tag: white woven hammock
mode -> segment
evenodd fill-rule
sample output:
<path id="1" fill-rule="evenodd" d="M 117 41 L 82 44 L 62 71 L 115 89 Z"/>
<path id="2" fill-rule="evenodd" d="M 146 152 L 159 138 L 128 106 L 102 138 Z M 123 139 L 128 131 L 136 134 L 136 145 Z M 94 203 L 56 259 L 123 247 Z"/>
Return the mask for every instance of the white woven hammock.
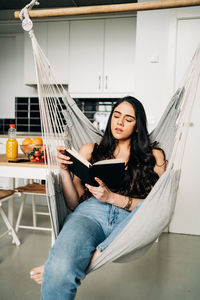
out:
<path id="1" fill-rule="evenodd" d="M 124 221 L 124 228 L 103 252 L 101 256 L 94 261 L 88 268 L 88 272 L 94 270 L 111 261 L 121 262 L 137 258 L 143 254 L 153 243 L 170 222 L 174 209 L 180 175 L 181 165 L 193 106 L 195 101 L 200 95 L 200 86 L 199 82 L 200 74 L 200 49 L 198 49 L 195 54 L 192 60 L 180 87 L 172 98 L 155 130 L 151 134 L 152 141 L 156 140 L 165 151 L 168 161 L 167 170 L 161 177 L 143 203 L 139 210 L 135 214 L 131 213 Z M 56 159 L 56 147 L 59 145 L 70 145 L 77 149 L 83 144 L 91 142 L 98 142 L 101 138 L 101 133 L 96 130 L 90 122 L 80 110 L 63 86 L 57 84 L 51 66 L 40 47 L 33 32 L 28 14 L 26 9 L 22 17 L 24 24 L 27 25 L 32 44 L 36 72 L 43 139 L 46 143 L 48 164 L 47 184 L 48 204 L 51 216 L 53 231 L 56 238 L 61 228 L 66 215 L 70 212 L 63 197 L 62 188 L 59 172 Z"/>

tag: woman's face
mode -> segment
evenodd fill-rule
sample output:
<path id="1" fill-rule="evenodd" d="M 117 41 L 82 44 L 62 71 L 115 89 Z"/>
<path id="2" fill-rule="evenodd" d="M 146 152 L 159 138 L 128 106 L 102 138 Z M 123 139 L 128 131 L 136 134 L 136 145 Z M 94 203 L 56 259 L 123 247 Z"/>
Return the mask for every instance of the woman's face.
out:
<path id="1" fill-rule="evenodd" d="M 117 106 L 114 110 L 111 120 L 111 131 L 114 138 L 118 140 L 124 140 L 129 139 L 134 129 L 136 124 L 136 120 L 135 111 L 133 107 L 130 103 L 126 102 L 123 102 Z"/>

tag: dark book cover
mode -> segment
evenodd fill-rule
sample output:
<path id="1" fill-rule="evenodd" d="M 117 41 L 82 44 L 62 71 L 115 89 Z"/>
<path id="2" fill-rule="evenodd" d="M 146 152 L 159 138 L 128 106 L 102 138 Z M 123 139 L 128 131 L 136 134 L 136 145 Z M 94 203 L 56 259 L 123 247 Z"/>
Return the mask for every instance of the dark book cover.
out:
<path id="1" fill-rule="evenodd" d="M 108 187 L 109 188 L 113 188 L 120 187 L 122 186 L 124 181 L 125 167 L 125 163 L 117 159 L 115 160 L 111 159 L 112 163 L 109 163 L 109 160 L 106 160 L 98 162 L 92 165 L 92 164 L 87 161 L 77 152 L 72 152 L 75 151 L 70 149 L 65 151 L 66 155 L 70 157 L 73 162 L 73 164 L 69 165 L 69 170 L 75 175 L 80 178 L 83 182 L 94 186 L 98 186 L 99 185 L 95 179 L 93 177 L 97 177 L 101 179 Z"/>

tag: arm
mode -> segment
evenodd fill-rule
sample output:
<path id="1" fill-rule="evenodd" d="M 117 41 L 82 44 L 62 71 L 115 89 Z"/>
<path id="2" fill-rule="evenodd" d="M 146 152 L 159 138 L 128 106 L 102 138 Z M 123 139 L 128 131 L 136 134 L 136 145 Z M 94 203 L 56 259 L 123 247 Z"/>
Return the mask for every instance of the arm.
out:
<path id="1" fill-rule="evenodd" d="M 58 153 L 57 158 L 58 164 L 61 170 L 61 174 L 63 189 L 64 197 L 70 209 L 73 210 L 78 206 L 80 197 L 84 192 L 84 190 L 81 184 L 81 180 L 76 176 L 72 177 L 70 172 L 68 168 L 68 165 L 74 163 L 72 162 L 71 162 L 69 157 L 64 154 L 64 150 L 68 148 L 66 147 L 61 146 L 57 148 Z M 92 144 L 85 144 L 80 148 L 79 152 L 82 156 L 88 160 L 90 159 L 93 149 L 94 145 Z"/>
<path id="2" fill-rule="evenodd" d="M 163 174 L 166 169 L 166 161 L 165 156 L 163 151 L 159 149 L 153 149 L 153 154 L 156 160 L 156 165 L 155 163 L 154 172 L 156 172 L 157 173 L 159 177 Z"/>

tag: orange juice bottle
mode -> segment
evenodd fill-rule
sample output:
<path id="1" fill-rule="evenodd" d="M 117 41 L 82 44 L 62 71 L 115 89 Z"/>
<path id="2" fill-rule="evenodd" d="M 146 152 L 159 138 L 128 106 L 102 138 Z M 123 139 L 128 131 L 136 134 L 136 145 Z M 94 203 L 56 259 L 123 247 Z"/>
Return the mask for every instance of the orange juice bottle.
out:
<path id="1" fill-rule="evenodd" d="M 9 126 L 8 135 L 8 139 L 6 145 L 6 155 L 8 159 L 16 159 L 18 155 L 18 143 L 16 139 L 16 131 L 15 124 L 10 124 Z"/>

